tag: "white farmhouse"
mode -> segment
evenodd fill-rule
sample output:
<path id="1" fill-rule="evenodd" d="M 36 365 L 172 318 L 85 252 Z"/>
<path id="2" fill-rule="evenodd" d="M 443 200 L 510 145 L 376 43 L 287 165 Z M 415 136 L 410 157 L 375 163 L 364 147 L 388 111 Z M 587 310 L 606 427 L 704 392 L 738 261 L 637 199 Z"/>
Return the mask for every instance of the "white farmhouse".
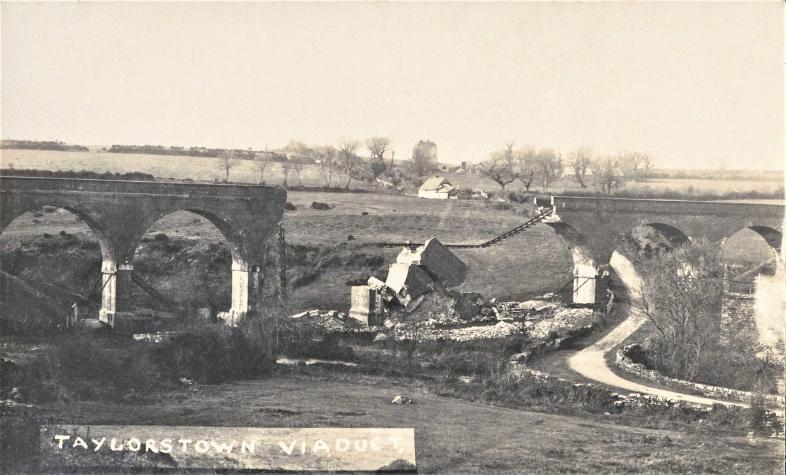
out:
<path id="1" fill-rule="evenodd" d="M 443 177 L 439 176 L 434 176 L 427 179 L 421 186 L 418 192 L 418 196 L 422 198 L 437 199 L 456 199 L 459 188 L 452 185 Z"/>

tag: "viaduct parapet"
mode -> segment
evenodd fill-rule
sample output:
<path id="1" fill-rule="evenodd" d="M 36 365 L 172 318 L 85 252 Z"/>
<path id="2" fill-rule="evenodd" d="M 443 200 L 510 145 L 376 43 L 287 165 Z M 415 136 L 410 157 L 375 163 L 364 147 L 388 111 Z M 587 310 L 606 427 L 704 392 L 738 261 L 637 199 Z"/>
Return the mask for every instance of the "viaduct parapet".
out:
<path id="1" fill-rule="evenodd" d="M 720 243 L 742 229 L 749 228 L 763 237 L 776 253 L 781 253 L 784 205 L 752 204 L 709 201 L 655 200 L 555 196 L 548 202 L 540 198 L 537 203 L 552 206 L 558 218 L 549 223 L 568 245 L 579 249 L 598 265 L 607 264 L 614 250 L 619 246 L 622 235 L 638 226 L 650 226 L 665 235 L 668 239 L 676 242 L 701 238 Z"/>

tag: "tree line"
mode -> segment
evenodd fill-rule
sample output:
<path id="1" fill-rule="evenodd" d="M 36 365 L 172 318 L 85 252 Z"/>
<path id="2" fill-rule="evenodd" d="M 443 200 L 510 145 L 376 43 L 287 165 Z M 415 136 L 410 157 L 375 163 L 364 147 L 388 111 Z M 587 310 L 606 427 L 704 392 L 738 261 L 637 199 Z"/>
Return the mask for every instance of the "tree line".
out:
<path id="1" fill-rule="evenodd" d="M 641 180 L 649 176 L 653 167 L 653 160 L 650 154 L 635 152 L 621 152 L 614 156 L 598 154 L 587 148 L 581 148 L 571 152 L 564 157 L 553 149 L 545 148 L 538 149 L 528 146 L 514 149 L 514 142 L 508 142 L 503 149 L 491 153 L 488 159 L 480 163 L 477 168 L 478 174 L 495 182 L 504 190 L 506 186 L 517 181 L 528 191 L 534 186 L 540 186 L 543 191 L 548 191 L 550 185 L 565 175 L 571 176 L 582 189 L 591 184 L 599 188 L 602 192 L 610 194 L 624 183 L 625 179 Z"/>
<path id="2" fill-rule="evenodd" d="M 299 141 L 291 141 L 285 146 L 274 151 L 256 154 L 252 159 L 258 173 L 257 183 L 264 184 L 266 175 L 272 170 L 270 162 L 279 162 L 277 172 L 281 175 L 283 187 L 288 187 L 290 178 L 293 174 L 297 178 L 298 186 L 302 188 L 302 171 L 305 164 L 312 164 L 316 166 L 324 188 L 340 188 L 349 189 L 353 181 L 374 183 L 384 174 L 390 175 L 392 180 L 397 180 L 393 173 L 399 171 L 399 167 L 420 177 L 432 172 L 436 166 L 437 154 L 436 144 L 429 140 L 421 140 L 413 146 L 409 161 L 395 162 L 396 151 L 390 138 L 382 136 L 373 136 L 363 141 L 352 139 L 342 139 L 335 145 L 323 145 L 311 146 Z M 227 181 L 234 161 L 243 157 L 230 152 L 221 155 L 225 181 Z"/>
<path id="3" fill-rule="evenodd" d="M 21 149 L 42 150 L 65 151 L 90 151 L 87 147 L 79 145 L 69 145 L 59 141 L 39 141 L 17 140 L 2 140 L 0 143 L 0 149 Z"/>

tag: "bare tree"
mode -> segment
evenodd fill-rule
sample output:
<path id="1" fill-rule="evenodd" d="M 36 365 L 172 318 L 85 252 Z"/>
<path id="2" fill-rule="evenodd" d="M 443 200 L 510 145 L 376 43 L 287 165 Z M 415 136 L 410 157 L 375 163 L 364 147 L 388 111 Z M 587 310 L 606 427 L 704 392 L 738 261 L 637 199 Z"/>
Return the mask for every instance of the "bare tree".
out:
<path id="1" fill-rule="evenodd" d="M 302 182 L 301 174 L 302 174 L 303 167 L 303 163 L 297 160 L 290 162 L 291 166 L 297 177 L 298 181 L 298 187 L 301 188 L 303 187 Z"/>
<path id="2" fill-rule="evenodd" d="M 538 166 L 535 159 L 536 154 L 532 147 L 527 147 L 524 149 L 519 151 L 517 159 L 520 172 L 517 178 L 525 188 L 525 192 L 529 192 L 532 185 L 536 178 L 537 178 Z"/>
<path id="3" fill-rule="evenodd" d="M 366 141 L 366 145 L 370 153 L 372 159 L 384 160 L 386 152 L 391 143 L 390 139 L 386 137 L 371 137 Z"/>
<path id="4" fill-rule="evenodd" d="M 282 176 L 282 184 L 285 189 L 289 188 L 288 187 L 288 180 L 291 167 L 291 163 L 287 159 L 287 161 L 280 162 L 280 172 Z"/>
<path id="5" fill-rule="evenodd" d="M 387 137 L 373 137 L 367 140 L 366 145 L 370 153 L 370 160 L 368 169 L 372 179 L 376 179 L 380 175 L 386 171 L 387 165 L 385 161 L 385 154 L 391 142 Z M 392 165 L 392 156 L 391 158 L 391 167 Z"/>
<path id="6" fill-rule="evenodd" d="M 608 156 L 604 157 L 596 157 L 592 164 L 593 175 L 595 186 L 599 187 L 603 193 L 610 194 L 624 184 L 624 175 L 617 166 L 615 161 Z"/>
<path id="7" fill-rule="evenodd" d="M 220 156 L 221 161 L 220 162 L 222 171 L 224 172 L 224 178 L 223 180 L 226 184 L 229 180 L 229 176 L 232 168 L 236 162 L 236 156 L 234 151 L 228 150 L 223 152 Z"/>
<path id="8" fill-rule="evenodd" d="M 655 258 L 639 263 L 643 267 L 641 288 L 634 297 L 634 305 L 640 309 L 655 330 L 653 358 L 657 367 L 673 377 L 692 380 L 702 365 L 708 363 L 707 358 L 719 342 L 721 305 L 723 290 L 722 281 L 723 273 L 718 246 L 706 241 L 693 241 L 667 253 L 658 254 Z"/>
<path id="9" fill-rule="evenodd" d="M 640 177 L 640 169 L 643 163 L 643 154 L 636 152 L 629 152 L 625 151 L 618 154 L 616 166 L 624 172 L 626 176 L 638 181 Z"/>
<path id="10" fill-rule="evenodd" d="M 281 150 L 286 153 L 290 160 L 301 162 L 312 162 L 317 159 L 317 155 L 316 150 L 304 143 L 296 140 L 290 140 L 290 142 Z"/>
<path id="11" fill-rule="evenodd" d="M 582 188 L 586 188 L 585 178 L 588 170 L 589 170 L 592 163 L 592 157 L 593 155 L 591 150 L 586 148 L 580 148 L 569 155 L 568 165 L 573 169 L 574 178 L 581 187 Z"/>
<path id="12" fill-rule="evenodd" d="M 541 182 L 542 188 L 544 192 L 548 191 L 549 185 L 562 174 L 562 160 L 553 150 L 547 149 L 540 149 L 534 157 L 534 161 L 537 171 L 537 175 Z"/>
<path id="13" fill-rule="evenodd" d="M 316 149 L 316 153 L 318 157 L 319 172 L 323 183 L 323 188 L 330 188 L 332 184 L 333 176 L 336 170 L 337 166 L 336 160 L 337 152 L 335 148 L 331 146 L 323 146 Z"/>
<path id="14" fill-rule="evenodd" d="M 514 181 L 520 176 L 521 172 L 516 162 L 515 153 L 513 147 L 513 142 L 509 142 L 502 151 L 494 152 L 489 159 L 479 164 L 478 169 L 479 175 L 490 179 L 500 185 L 504 192 L 506 186 Z"/>
<path id="15" fill-rule="evenodd" d="M 431 141 L 420 140 L 413 148 L 411 160 L 413 170 L 420 178 L 427 174 L 431 173 L 436 165 L 437 155 L 437 151 L 436 144 Z"/>
<path id="16" fill-rule="evenodd" d="M 360 165 L 360 160 L 357 155 L 356 151 L 359 146 L 359 142 L 354 140 L 344 140 L 339 144 L 338 151 L 338 158 L 339 168 L 342 174 L 346 176 L 347 180 L 344 188 L 349 189 L 350 181 L 357 176 L 357 172 Z"/>
<path id="17" fill-rule="evenodd" d="M 642 165 L 642 171 L 641 178 L 645 180 L 649 178 L 653 168 L 654 168 L 653 158 L 649 153 L 644 153 L 641 155 Z"/>
<path id="18" fill-rule="evenodd" d="M 257 156 L 252 162 L 256 167 L 258 171 L 258 184 L 263 184 L 265 183 L 264 179 L 264 175 L 268 167 L 270 162 L 261 156 Z"/>

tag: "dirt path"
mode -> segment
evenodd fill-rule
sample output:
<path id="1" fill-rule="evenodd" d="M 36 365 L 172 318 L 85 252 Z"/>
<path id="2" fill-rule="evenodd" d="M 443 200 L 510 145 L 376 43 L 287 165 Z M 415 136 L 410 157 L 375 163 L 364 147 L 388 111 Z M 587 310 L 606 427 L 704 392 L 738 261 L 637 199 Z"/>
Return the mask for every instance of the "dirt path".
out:
<path id="1" fill-rule="evenodd" d="M 633 305 L 629 305 L 629 317 L 621 323 L 613 330 L 600 340 L 568 358 L 568 364 L 570 368 L 585 377 L 608 385 L 635 392 L 653 395 L 664 398 L 705 405 L 720 404 L 749 407 L 745 403 L 708 398 L 656 388 L 628 380 L 615 374 L 606 363 L 605 355 L 641 326 L 646 319 Z M 641 279 L 630 261 L 617 253 L 612 258 L 611 265 L 622 283 L 627 287 L 630 299 L 635 299 L 641 285 Z"/>

